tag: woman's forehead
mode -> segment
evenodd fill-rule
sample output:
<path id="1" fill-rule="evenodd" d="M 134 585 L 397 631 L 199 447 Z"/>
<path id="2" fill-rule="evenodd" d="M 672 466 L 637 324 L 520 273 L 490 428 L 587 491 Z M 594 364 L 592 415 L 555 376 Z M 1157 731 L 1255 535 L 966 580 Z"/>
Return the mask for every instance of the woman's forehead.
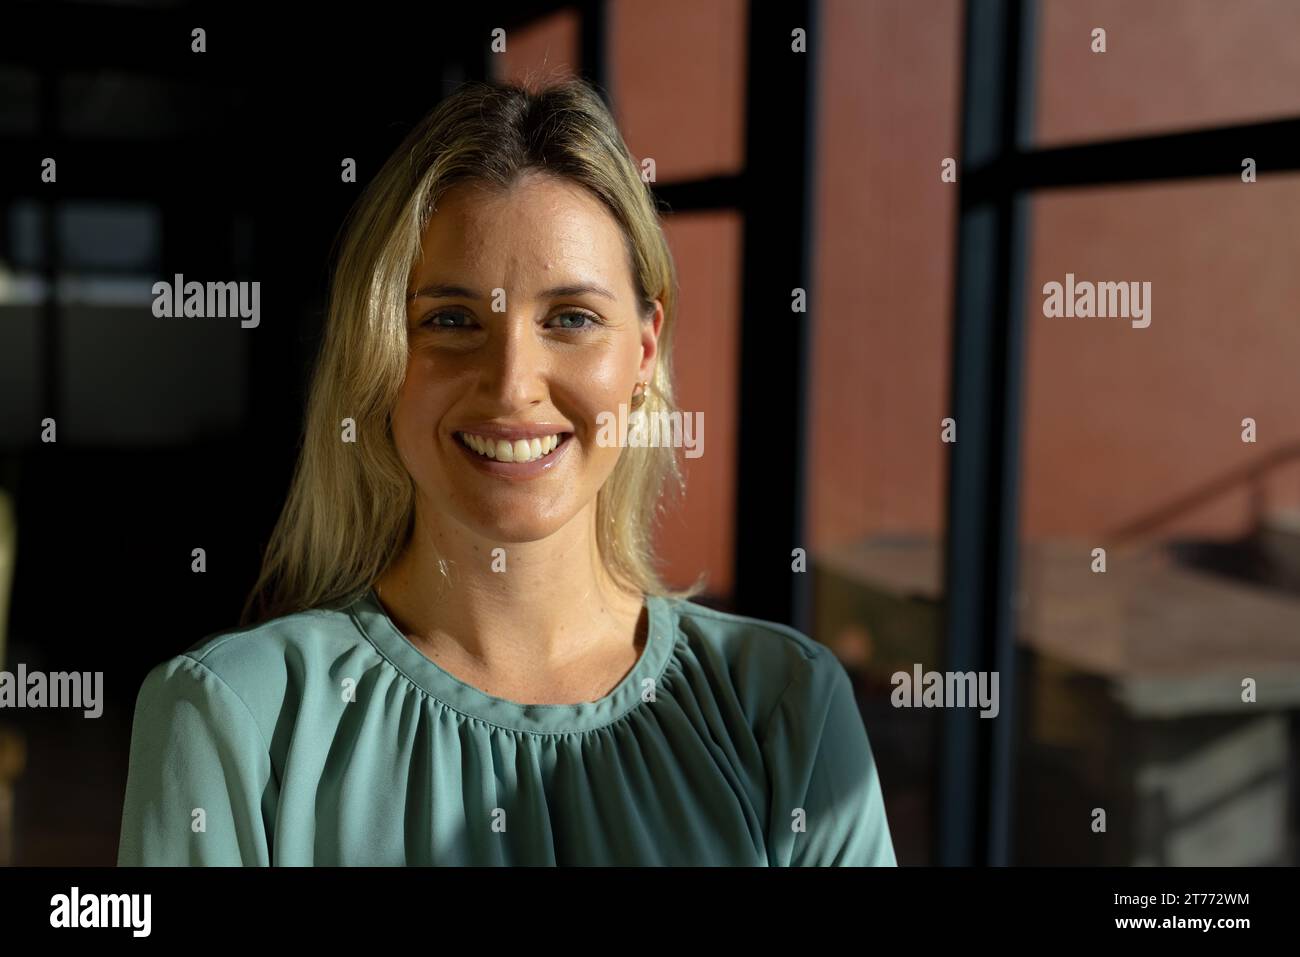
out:
<path id="1" fill-rule="evenodd" d="M 562 177 L 531 170 L 518 178 L 508 187 L 495 186 L 478 180 L 461 181 L 452 186 L 439 198 L 430 217 L 426 234 L 433 228 L 450 233 L 469 229 L 492 230 L 511 225 L 528 225 L 536 229 L 566 224 L 579 227 L 589 232 L 595 229 L 618 229 L 617 222 L 603 202 L 584 186 Z"/>
<path id="2" fill-rule="evenodd" d="M 600 277 L 607 283 L 621 282 L 618 274 L 627 271 L 626 249 L 620 227 L 602 203 L 583 187 L 547 175 L 517 182 L 509 189 L 487 189 L 476 183 L 463 183 L 449 189 L 440 200 L 426 228 L 422 240 L 424 270 L 417 268 L 416 273 L 437 271 L 439 280 L 453 282 L 465 278 L 447 274 L 468 271 L 502 274 L 541 274 L 549 283 Z"/>

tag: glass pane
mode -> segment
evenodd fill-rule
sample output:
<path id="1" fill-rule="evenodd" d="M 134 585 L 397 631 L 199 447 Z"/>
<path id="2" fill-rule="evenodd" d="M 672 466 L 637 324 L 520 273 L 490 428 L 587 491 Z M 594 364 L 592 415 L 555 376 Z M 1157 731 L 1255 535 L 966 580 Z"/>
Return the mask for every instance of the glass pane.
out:
<path id="1" fill-rule="evenodd" d="M 665 229 L 678 271 L 680 291 L 678 324 L 672 358 L 680 410 L 703 418 L 702 441 L 694 458 L 679 452 L 688 489 L 681 509 L 669 513 L 662 521 L 656 546 L 665 563 L 665 576 L 674 586 L 690 585 L 701 572 L 708 574 L 707 596 L 724 603 L 730 598 L 733 586 L 736 425 L 741 219 L 737 213 L 675 214 L 666 218 Z"/>
<path id="2" fill-rule="evenodd" d="M 41 204 L 31 200 L 20 200 L 9 206 L 7 219 L 8 239 L 8 249 L 13 259 L 5 265 L 16 270 L 26 270 L 39 268 L 45 263 L 45 215 Z"/>
<path id="3" fill-rule="evenodd" d="M 160 260 L 161 226 L 159 212 L 155 206 L 118 203 L 78 203 L 61 205 L 57 211 L 57 233 L 61 249 L 60 265 L 71 268 L 149 271 L 156 270 Z"/>
<path id="4" fill-rule="evenodd" d="M 833 649 L 853 676 L 882 781 L 897 858 L 903 864 L 926 864 L 933 858 L 931 793 L 937 758 L 938 711 L 892 708 L 892 674 L 938 668 L 943 583 L 941 560 L 945 524 L 946 458 L 938 430 L 946 412 L 953 271 L 951 239 L 958 193 L 939 186 L 939 158 L 956 154 L 962 5 L 945 0 L 925 3 L 830 0 L 823 5 L 825 52 L 819 79 L 814 264 L 810 312 L 813 322 L 808 517 L 815 588 L 814 635 Z"/>
<path id="5" fill-rule="evenodd" d="M 62 401 L 66 422 L 59 422 L 59 440 L 85 444 L 126 445 L 159 445 L 236 431 L 242 423 L 248 343 L 251 330 L 241 328 L 239 318 L 156 318 L 147 304 L 124 308 L 69 305 L 62 308 Z"/>
<path id="6" fill-rule="evenodd" d="M 1300 7 L 1291 0 L 1147 0 L 1041 0 L 1038 26 L 1036 140 L 1040 144 L 1056 144 L 1260 121 L 1300 114 Z M 1095 28 L 1105 30 L 1105 53 L 1093 52 Z"/>
<path id="7" fill-rule="evenodd" d="M 180 135 L 212 136 L 214 127 L 220 128 L 223 118 L 235 112 L 241 96 L 236 90 L 214 86 L 200 86 L 175 79 L 102 71 L 92 74 L 71 74 L 61 77 L 59 83 L 59 121 L 62 134 L 77 137 L 132 138 L 154 139 Z M 166 162 L 166 156 L 160 156 L 160 162 Z"/>
<path id="8" fill-rule="evenodd" d="M 743 0 L 715 0 L 706 4 L 688 0 L 660 0 L 654 4 L 614 0 L 608 4 L 611 81 L 616 118 L 631 152 L 639 161 L 653 157 L 658 183 L 735 173 L 743 167 L 744 135 L 747 5 Z"/>
<path id="9" fill-rule="evenodd" d="M 575 75 L 580 64 L 579 39 L 580 18 L 571 7 L 538 19 L 510 32 L 506 39 L 506 51 L 491 58 L 495 78 L 529 87 Z"/>
<path id="10" fill-rule="evenodd" d="M 1289 715 L 1300 688 L 1300 419 L 1300 331 L 1292 305 L 1300 294 L 1292 225 L 1300 214 L 1300 176 L 1284 176 L 1247 186 L 1234 179 L 1045 193 L 1033 198 L 1029 264 L 1019 640 L 1025 649 L 1024 739 L 1019 754 L 1018 852 L 1021 864 L 1255 865 L 1293 863 L 1293 784 L 1288 777 Z M 1093 831 L 1098 808 L 1106 813 L 1106 831 Z"/>
<path id="11" fill-rule="evenodd" d="M 8 135 L 19 134 L 35 134 L 38 124 L 38 78 L 34 71 L 12 67 L 0 68 L 0 132 Z"/>
<path id="12" fill-rule="evenodd" d="M 40 329 L 41 309 L 36 305 L 11 305 L 17 297 L 8 278 L 0 276 L 0 442 L 12 447 L 34 444 L 39 438 L 42 394 Z"/>

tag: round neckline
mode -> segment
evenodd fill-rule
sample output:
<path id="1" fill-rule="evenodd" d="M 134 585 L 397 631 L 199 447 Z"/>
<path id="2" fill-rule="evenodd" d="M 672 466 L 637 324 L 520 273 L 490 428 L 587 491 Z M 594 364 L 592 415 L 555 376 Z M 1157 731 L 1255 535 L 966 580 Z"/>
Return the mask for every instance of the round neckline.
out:
<path id="1" fill-rule="evenodd" d="M 666 598 L 647 594 L 643 603 L 648 618 L 646 640 L 636 663 L 613 690 L 596 701 L 565 704 L 528 704 L 494 696 L 452 675 L 418 649 L 388 615 L 372 586 L 354 603 L 351 614 L 363 634 L 415 686 L 454 711 L 500 728 L 523 732 L 560 734 L 593 731 L 618 719 L 640 704 L 645 680 L 651 679 L 655 688 L 670 658 L 675 635 Z"/>

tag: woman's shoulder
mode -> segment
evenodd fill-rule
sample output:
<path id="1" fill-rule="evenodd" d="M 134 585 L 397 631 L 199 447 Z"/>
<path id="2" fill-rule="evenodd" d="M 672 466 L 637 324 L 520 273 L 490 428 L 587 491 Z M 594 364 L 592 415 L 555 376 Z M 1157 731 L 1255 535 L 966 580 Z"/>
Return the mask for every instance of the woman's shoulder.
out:
<path id="1" fill-rule="evenodd" d="M 201 637 L 184 651 L 156 664 L 146 677 L 141 694 L 168 689 L 177 694 L 194 684 L 214 686 L 246 703 L 281 697 L 294 685 L 294 677 L 317 671 L 367 643 L 355 626 L 348 603 L 330 607 L 314 608 L 276 617 L 251 625 L 226 629 Z"/>
<path id="2" fill-rule="evenodd" d="M 784 698 L 822 699 L 842 684 L 848 687 L 849 679 L 845 668 L 829 647 L 790 625 L 709 607 L 686 599 L 675 598 L 667 600 L 676 618 L 680 632 L 709 656 L 724 663 L 737 686 L 749 689 L 771 707 Z"/>

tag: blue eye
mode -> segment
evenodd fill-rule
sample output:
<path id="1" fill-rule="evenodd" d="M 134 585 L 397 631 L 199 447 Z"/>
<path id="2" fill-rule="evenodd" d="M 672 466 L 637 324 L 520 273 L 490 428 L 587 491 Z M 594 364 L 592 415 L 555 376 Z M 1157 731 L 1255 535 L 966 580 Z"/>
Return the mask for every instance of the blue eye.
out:
<path id="1" fill-rule="evenodd" d="M 575 325 L 561 324 L 557 328 L 566 330 L 585 331 L 597 325 L 602 324 L 602 320 L 593 314 L 577 311 L 572 311 L 560 314 L 556 318 L 560 320 L 569 319 L 585 320 L 585 325 Z"/>

